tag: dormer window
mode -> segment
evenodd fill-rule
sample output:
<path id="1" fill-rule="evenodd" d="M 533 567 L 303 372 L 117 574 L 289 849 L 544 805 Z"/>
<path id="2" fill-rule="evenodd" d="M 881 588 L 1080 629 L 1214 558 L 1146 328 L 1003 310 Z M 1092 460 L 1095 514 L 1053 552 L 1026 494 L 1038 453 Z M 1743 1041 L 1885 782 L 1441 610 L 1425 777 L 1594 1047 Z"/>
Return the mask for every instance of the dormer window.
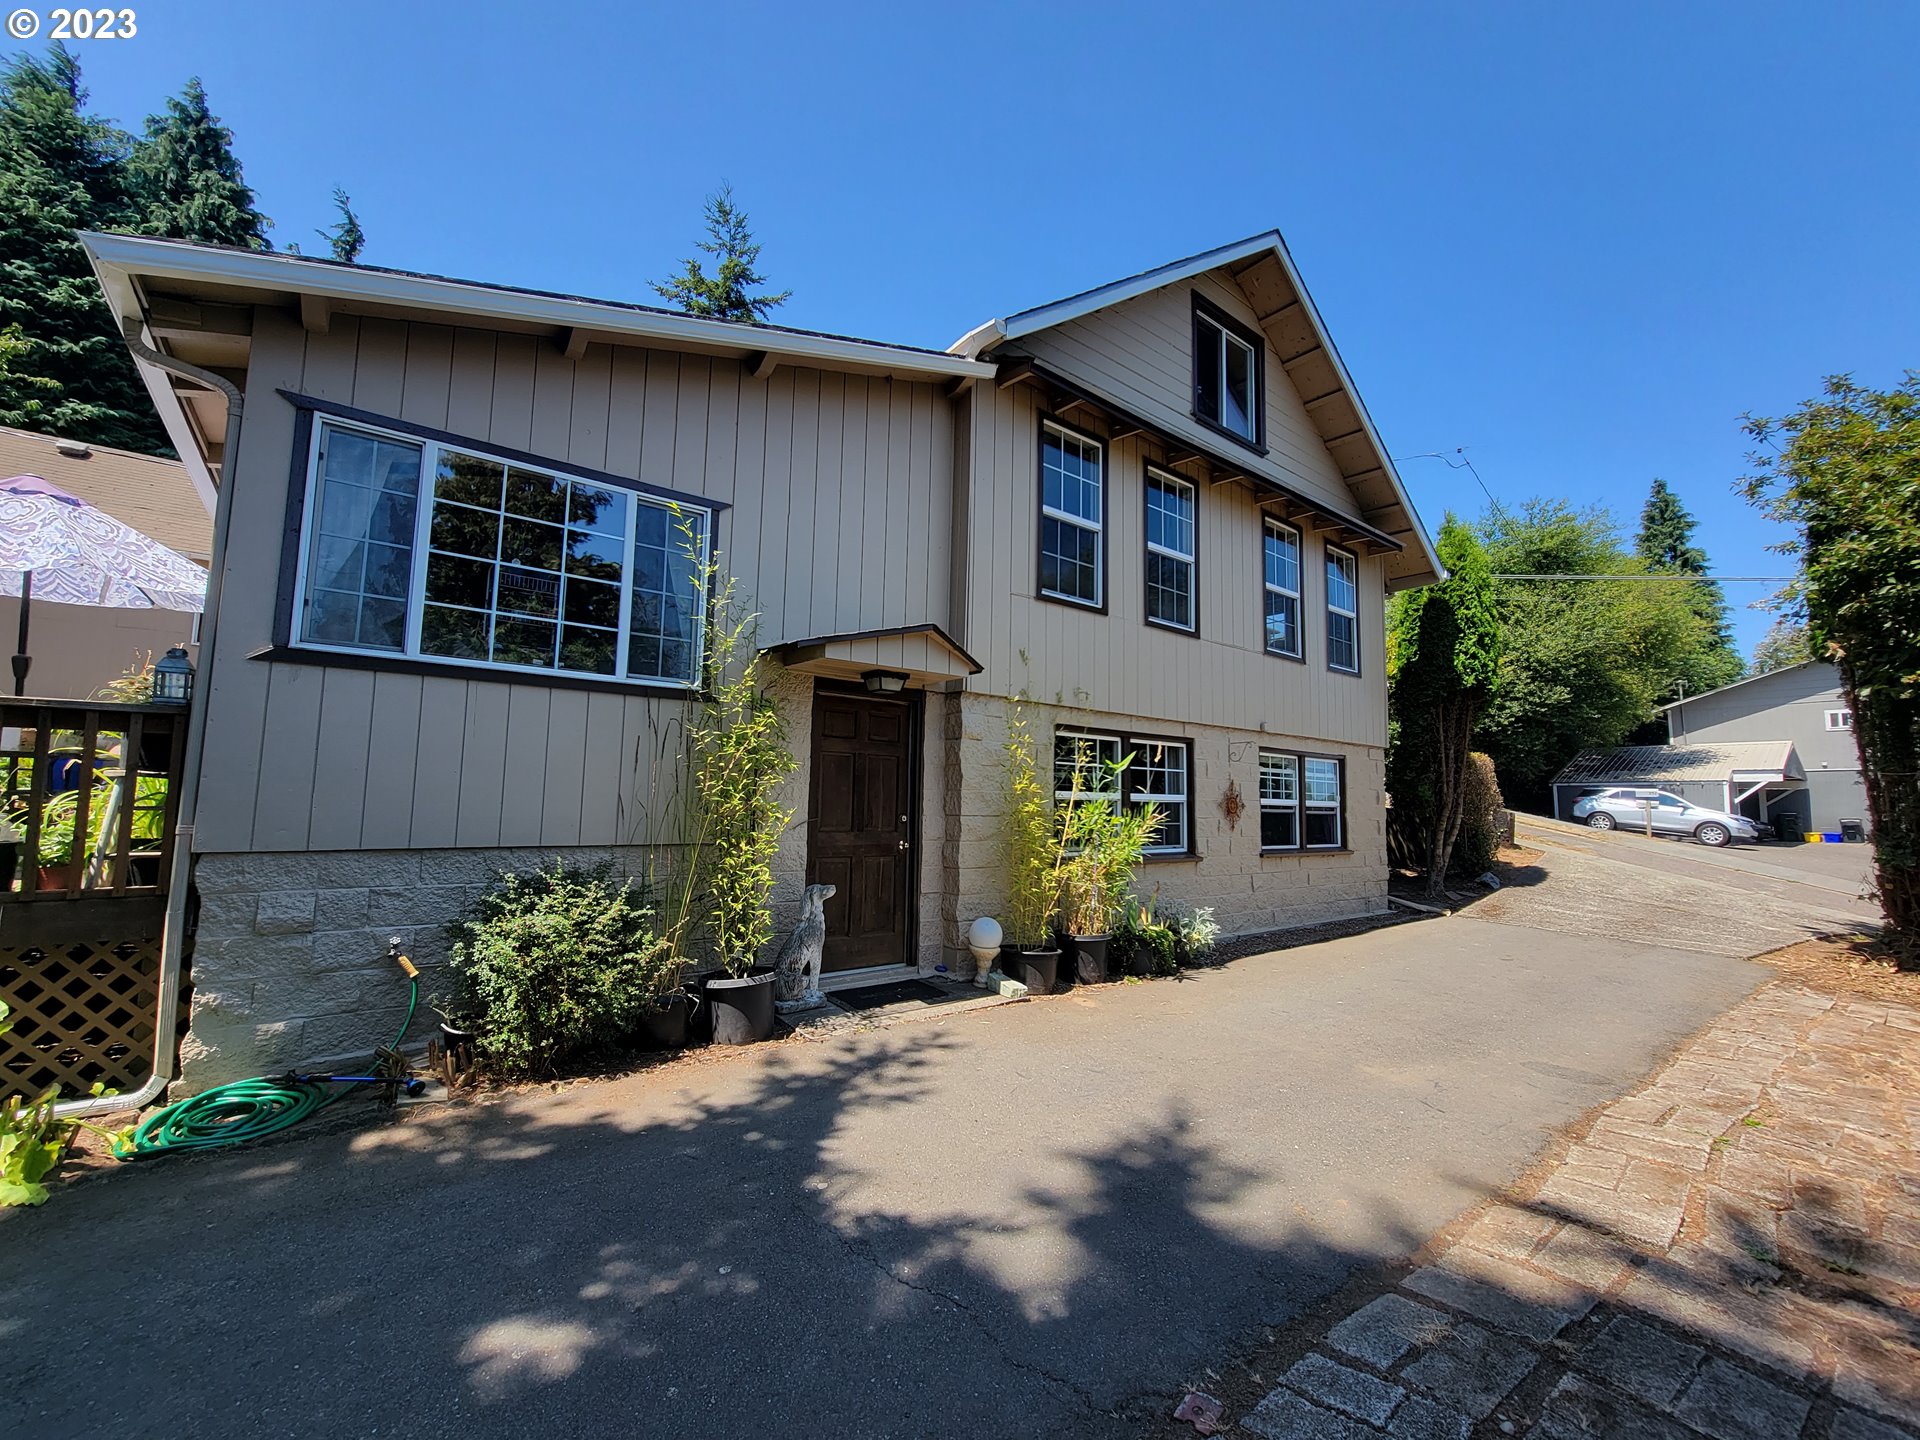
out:
<path id="1" fill-rule="evenodd" d="M 1202 422 L 1256 448 L 1262 444 L 1262 345 L 1258 336 L 1196 296 L 1194 312 L 1194 414 Z"/>

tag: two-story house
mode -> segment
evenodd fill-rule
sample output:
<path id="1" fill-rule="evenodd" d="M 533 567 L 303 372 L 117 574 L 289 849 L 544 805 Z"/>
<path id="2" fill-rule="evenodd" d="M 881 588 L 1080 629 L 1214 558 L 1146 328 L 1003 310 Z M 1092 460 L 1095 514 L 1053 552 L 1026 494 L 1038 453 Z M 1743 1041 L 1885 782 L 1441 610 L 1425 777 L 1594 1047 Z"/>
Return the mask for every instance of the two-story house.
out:
<path id="1" fill-rule="evenodd" d="M 775 913 L 786 924 L 805 882 L 830 880 L 828 980 L 968 968 L 965 924 L 1001 907 L 1002 744 L 1009 696 L 1056 746 L 1135 756 L 1122 799 L 1166 811 L 1140 888 L 1213 908 L 1230 932 L 1371 912 L 1385 906 L 1383 606 L 1390 590 L 1429 582 L 1440 570 L 1424 531 L 1278 234 L 1266 234 L 976 328 L 946 353 L 332 262 L 121 236 L 86 237 L 101 282 L 182 457 L 218 493 L 214 569 L 189 743 L 202 760 L 181 811 L 199 913 L 185 1079 L 194 1086 L 358 1049 L 387 1022 L 394 987 L 380 957 L 391 933 L 431 960 L 441 927 L 494 871 L 562 854 L 640 867 L 660 834 L 655 796 L 675 754 L 705 617 L 686 596 L 687 544 L 720 560 L 755 602 L 798 757 Z"/>

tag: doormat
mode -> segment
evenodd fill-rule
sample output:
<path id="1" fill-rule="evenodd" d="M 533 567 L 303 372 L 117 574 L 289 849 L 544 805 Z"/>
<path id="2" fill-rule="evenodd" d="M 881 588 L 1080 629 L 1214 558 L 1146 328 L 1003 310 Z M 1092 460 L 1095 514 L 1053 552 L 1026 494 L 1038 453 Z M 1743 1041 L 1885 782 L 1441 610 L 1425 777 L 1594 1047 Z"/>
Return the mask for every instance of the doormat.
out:
<path id="1" fill-rule="evenodd" d="M 827 998 L 837 1006 L 855 1012 L 910 1002 L 929 1004 L 945 1003 L 965 997 L 918 978 L 831 992 Z"/>

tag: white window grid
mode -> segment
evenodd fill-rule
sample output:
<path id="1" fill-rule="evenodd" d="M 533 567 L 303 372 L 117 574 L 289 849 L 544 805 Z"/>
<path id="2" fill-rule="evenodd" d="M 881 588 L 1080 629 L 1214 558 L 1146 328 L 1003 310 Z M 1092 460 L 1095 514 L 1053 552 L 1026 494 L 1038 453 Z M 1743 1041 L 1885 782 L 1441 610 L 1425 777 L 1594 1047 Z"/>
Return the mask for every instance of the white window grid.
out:
<path id="1" fill-rule="evenodd" d="M 1329 546 L 1326 551 L 1327 605 L 1329 619 L 1328 634 L 1328 665 L 1335 670 L 1356 674 L 1359 670 L 1357 610 L 1358 600 L 1357 577 L 1357 560 L 1352 554 Z"/>
<path id="2" fill-rule="evenodd" d="M 1104 457 L 1099 443 L 1048 420 L 1043 425 L 1041 492 L 1042 525 L 1047 518 L 1092 536 L 1093 595 L 1089 597 L 1040 585 L 1041 593 L 1073 603 L 1097 607 L 1104 603 Z M 1048 495 L 1050 479 L 1059 501 L 1050 504 Z M 1076 556 L 1069 562 L 1078 567 L 1081 563 Z M 1056 556 L 1063 563 L 1069 563 L 1066 556 Z M 1045 555 L 1044 532 L 1041 549 Z"/>
<path id="3" fill-rule="evenodd" d="M 1303 657 L 1300 580 L 1301 538 L 1298 530 L 1269 518 L 1265 523 L 1262 543 L 1264 603 L 1263 624 L 1265 648 L 1271 653 L 1298 659 Z M 1281 616 L 1281 636 L 1276 644 L 1274 619 Z"/>
<path id="4" fill-rule="evenodd" d="M 1060 728 L 1054 731 L 1054 775 L 1056 804 L 1111 800 L 1135 808 L 1154 803 L 1166 814 L 1158 842 L 1145 847 L 1149 854 L 1186 854 L 1190 848 L 1189 834 L 1191 749 L 1185 742 L 1124 737 L 1118 734 Z M 1132 760 L 1123 782 L 1114 772 L 1118 761 L 1130 753 Z M 1074 771 L 1079 768 L 1077 789 Z"/>
<path id="5" fill-rule="evenodd" d="M 1302 756 L 1303 833 L 1302 842 L 1306 849 L 1338 849 L 1344 844 L 1343 825 L 1341 810 L 1341 763 L 1336 758 Z M 1333 824 L 1332 840 L 1309 842 L 1304 832 L 1306 824 L 1314 816 L 1331 817 Z"/>
<path id="6" fill-rule="evenodd" d="M 1182 478 L 1151 468 L 1147 473 L 1147 616 L 1156 623 L 1193 632 L 1196 626 L 1195 561 L 1197 508 L 1195 487 Z M 1173 614 L 1164 613 L 1158 606 L 1174 607 Z"/>
<path id="7" fill-rule="evenodd" d="M 1260 751 L 1259 799 L 1263 822 L 1261 845 L 1266 850 L 1298 849 L 1300 845 L 1299 793 L 1299 757 L 1288 753 Z M 1284 815 L 1290 819 L 1291 840 L 1269 844 L 1265 837 L 1264 817 L 1269 814 Z"/>
<path id="8" fill-rule="evenodd" d="M 600 481 L 577 476 L 559 467 L 528 465 L 471 443 L 449 444 L 406 432 L 316 415 L 309 447 L 302 539 L 293 593 L 303 612 L 294 625 L 293 643 L 303 649 L 342 654 L 384 654 L 449 666 L 521 674 L 638 682 L 690 689 L 699 681 L 698 654 L 703 643 L 706 605 L 704 586 L 691 595 L 693 660 L 687 678 L 628 673 L 633 604 L 635 518 L 643 505 L 666 510 L 675 535 L 685 526 L 697 537 L 698 553 L 692 561 L 704 569 L 711 545 L 711 510 L 688 502 L 662 499 Z M 465 456 L 613 494 L 625 500 L 624 545 L 616 661 L 614 674 L 423 653 L 421 645 L 434 499 L 433 486 L 443 453 Z M 307 640 L 304 612 L 309 600 L 320 519 L 317 509 L 321 495 L 320 455 L 328 434 L 353 434 L 418 451 L 421 456 L 415 493 L 404 649 L 356 645 Z"/>
<path id="9" fill-rule="evenodd" d="M 1829 731 L 1851 731 L 1853 727 L 1853 712 L 1849 709 L 1836 709 L 1825 711 L 1825 728 Z"/>
<path id="10" fill-rule="evenodd" d="M 1129 773 L 1138 783 L 1129 793 L 1129 802 L 1136 807 L 1159 805 L 1164 817 L 1156 842 L 1144 848 L 1148 854 L 1184 854 L 1189 850 L 1188 822 L 1191 756 L 1185 742 L 1135 741 L 1135 759 Z"/>

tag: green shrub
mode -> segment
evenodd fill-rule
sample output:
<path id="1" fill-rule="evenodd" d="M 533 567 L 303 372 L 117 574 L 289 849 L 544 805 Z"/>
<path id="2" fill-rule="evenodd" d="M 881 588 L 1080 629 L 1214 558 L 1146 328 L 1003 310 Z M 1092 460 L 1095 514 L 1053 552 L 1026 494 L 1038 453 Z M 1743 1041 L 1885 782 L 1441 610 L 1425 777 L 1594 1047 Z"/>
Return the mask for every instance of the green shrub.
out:
<path id="1" fill-rule="evenodd" d="M 1450 872 L 1457 877 L 1476 877 L 1490 870 L 1496 859 L 1502 829 L 1500 819 L 1504 804 L 1491 759 L 1485 754 L 1473 752 L 1463 776 L 1464 792 L 1461 828 L 1451 857 Z"/>
<path id="2" fill-rule="evenodd" d="M 1165 975 L 1176 973 L 1179 968 L 1177 935 L 1175 929 L 1156 913 L 1152 902 L 1130 904 L 1113 934 L 1109 949 L 1110 959 L 1117 969 L 1124 969 L 1137 958 L 1146 957 L 1150 973 Z"/>
<path id="3" fill-rule="evenodd" d="M 457 986 L 458 1015 L 477 1025 L 476 1058 L 491 1072 L 507 1076 L 549 1074 L 570 1058 L 623 1043 L 642 1016 L 660 1007 L 681 982 L 681 963 L 656 925 L 655 913 L 645 894 L 606 868 L 570 868 L 556 862 L 553 869 L 528 875 L 502 874 L 463 918 L 448 927 L 451 967 Z"/>
<path id="4" fill-rule="evenodd" d="M 1177 962 L 1182 965 L 1205 963 L 1212 955 L 1221 933 L 1221 928 L 1211 907 L 1191 907 L 1175 905 L 1167 908 L 1164 913 L 1175 935 Z"/>

